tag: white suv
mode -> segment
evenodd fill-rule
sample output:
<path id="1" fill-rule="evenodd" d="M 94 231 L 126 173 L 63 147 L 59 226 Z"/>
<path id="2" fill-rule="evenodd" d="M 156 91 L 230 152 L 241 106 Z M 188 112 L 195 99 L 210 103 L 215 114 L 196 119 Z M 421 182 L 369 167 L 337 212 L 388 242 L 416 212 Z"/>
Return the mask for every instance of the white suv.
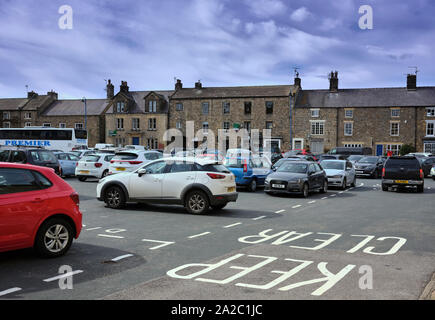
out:
<path id="1" fill-rule="evenodd" d="M 162 203 L 183 205 L 190 214 L 203 214 L 211 207 L 215 209 L 222 209 L 230 202 L 235 202 L 239 196 L 236 190 L 235 177 L 226 167 L 213 160 L 178 157 L 172 157 L 154 161 L 132 172 L 111 175 L 101 180 L 97 186 L 97 199 L 106 203 L 108 207 L 116 209 L 124 207 L 126 202 Z"/>
<path id="2" fill-rule="evenodd" d="M 117 152 L 111 161 L 109 168 L 109 174 L 115 174 L 123 172 L 131 172 L 154 160 L 160 159 L 164 156 L 160 152 L 154 151 L 127 150 L 126 150 Z"/>
<path id="3" fill-rule="evenodd" d="M 114 154 L 92 154 L 94 155 L 83 156 L 77 164 L 75 171 L 75 175 L 81 181 L 86 181 L 87 178 L 92 177 L 99 178 L 97 179 L 104 178 L 109 172 L 109 167 L 111 159 L 114 157 Z"/>

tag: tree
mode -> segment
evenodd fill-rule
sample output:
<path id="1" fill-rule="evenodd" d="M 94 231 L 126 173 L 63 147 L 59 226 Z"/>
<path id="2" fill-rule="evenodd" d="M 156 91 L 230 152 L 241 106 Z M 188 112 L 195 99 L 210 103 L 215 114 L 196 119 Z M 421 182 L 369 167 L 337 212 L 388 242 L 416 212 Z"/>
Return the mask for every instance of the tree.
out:
<path id="1" fill-rule="evenodd" d="M 413 145 L 405 144 L 403 145 L 402 145 L 399 152 L 401 156 L 411 153 L 412 153 L 416 152 L 416 148 Z"/>

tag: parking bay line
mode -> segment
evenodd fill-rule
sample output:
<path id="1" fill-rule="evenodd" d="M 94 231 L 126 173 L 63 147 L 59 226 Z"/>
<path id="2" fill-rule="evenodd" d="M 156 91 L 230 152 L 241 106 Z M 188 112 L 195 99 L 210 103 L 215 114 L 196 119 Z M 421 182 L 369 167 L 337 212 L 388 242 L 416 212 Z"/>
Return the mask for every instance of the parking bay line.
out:
<path id="1" fill-rule="evenodd" d="M 280 210 L 278 211 L 274 212 L 277 214 L 287 211 L 285 210 Z"/>
<path id="2" fill-rule="evenodd" d="M 296 209 L 302 207 L 302 205 L 296 205 L 292 207 L 292 209 Z"/>
<path id="3" fill-rule="evenodd" d="M 173 244 L 175 244 L 175 242 L 163 241 L 154 240 L 148 239 L 142 239 L 143 242 L 149 242 L 160 243 L 162 244 L 151 248 L 148 249 L 150 250 L 154 250 Z"/>
<path id="4" fill-rule="evenodd" d="M 308 204 L 311 204 L 316 203 L 316 200 L 308 202 Z"/>
<path id="5" fill-rule="evenodd" d="M 12 293 L 19 291 L 23 290 L 22 289 L 18 287 L 13 287 L 15 288 L 11 288 L 0 292 L 0 296 L 2 296 Z"/>
<path id="6" fill-rule="evenodd" d="M 229 228 L 234 227 L 238 225 L 241 225 L 243 223 L 239 222 L 237 223 L 236 223 L 222 227 L 225 228 Z"/>
<path id="7" fill-rule="evenodd" d="M 111 261 L 115 262 L 128 258 L 133 256 L 133 254 L 128 254 L 124 255 L 111 259 Z"/>
<path id="8" fill-rule="evenodd" d="M 210 232 L 206 232 L 199 234 L 190 236 L 187 238 L 191 239 L 203 236 L 212 233 Z"/>
<path id="9" fill-rule="evenodd" d="M 45 282 L 50 282 L 58 280 L 63 278 L 70 277 L 72 276 L 83 272 L 83 270 L 77 270 L 75 271 L 66 273 L 61 275 L 46 279 L 42 280 Z"/>
<path id="10" fill-rule="evenodd" d="M 255 221 L 260 220 L 266 218 L 266 216 L 261 216 L 259 217 L 258 217 L 251 219 Z"/>
<path id="11" fill-rule="evenodd" d="M 91 231 L 100 229 L 103 227 L 94 227 L 96 228 L 91 228 L 84 230 L 87 231 Z"/>
<path id="12" fill-rule="evenodd" d="M 124 237 L 120 236 L 116 236 L 103 234 L 99 234 L 96 236 L 109 238 L 120 239 L 124 239 Z"/>

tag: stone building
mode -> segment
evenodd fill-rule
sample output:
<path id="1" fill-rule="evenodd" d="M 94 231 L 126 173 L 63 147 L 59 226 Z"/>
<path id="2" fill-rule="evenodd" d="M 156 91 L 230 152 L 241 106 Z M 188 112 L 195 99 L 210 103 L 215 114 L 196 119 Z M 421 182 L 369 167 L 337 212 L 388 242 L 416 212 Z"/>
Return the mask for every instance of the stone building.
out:
<path id="1" fill-rule="evenodd" d="M 174 91 L 170 90 L 162 91 L 130 91 L 127 82 L 123 81 L 120 87 L 120 91 L 114 96 L 110 97 L 111 90 L 107 90 L 110 101 L 105 110 L 105 139 L 106 143 L 111 143 L 117 146 L 134 145 L 141 145 L 151 149 L 162 149 L 166 146 L 163 140 L 163 136 L 168 127 L 168 119 L 169 97 Z"/>
<path id="2" fill-rule="evenodd" d="M 285 149 L 289 148 L 290 144 L 289 132 L 290 124 L 290 95 L 295 93 L 296 86 L 290 85 L 260 86 L 232 87 L 205 87 L 199 82 L 195 83 L 195 88 L 183 88 L 182 80 L 177 80 L 176 89 L 170 100 L 169 115 L 169 127 L 181 130 L 185 139 L 187 135 L 186 126 L 186 121 L 194 121 L 194 132 L 197 133 L 200 129 L 206 136 L 211 130 L 215 136 L 217 148 L 218 129 L 228 130 L 233 129 L 245 129 L 249 132 L 253 129 L 258 129 L 262 133 L 264 129 L 271 129 L 271 136 L 268 142 L 260 136 L 260 146 L 270 145 Z M 192 141 L 195 147 L 204 140 L 202 141 Z M 191 141 L 185 141 L 186 145 L 193 145 Z M 226 148 L 230 147 L 227 142 Z"/>
<path id="3" fill-rule="evenodd" d="M 434 150 L 434 142 L 433 125 L 435 118 L 433 110 L 435 106 L 435 87 L 416 87 L 416 75 L 408 75 L 407 87 L 399 88 L 338 89 L 338 73 L 333 71 L 330 75 L 330 90 L 299 90 L 295 103 L 293 128 L 295 135 L 293 142 L 293 148 L 308 148 L 315 153 L 321 153 L 338 146 L 355 146 L 372 147 L 374 154 L 383 155 L 389 151 L 397 154 L 403 144 L 409 144 L 415 146 L 417 150 Z"/>

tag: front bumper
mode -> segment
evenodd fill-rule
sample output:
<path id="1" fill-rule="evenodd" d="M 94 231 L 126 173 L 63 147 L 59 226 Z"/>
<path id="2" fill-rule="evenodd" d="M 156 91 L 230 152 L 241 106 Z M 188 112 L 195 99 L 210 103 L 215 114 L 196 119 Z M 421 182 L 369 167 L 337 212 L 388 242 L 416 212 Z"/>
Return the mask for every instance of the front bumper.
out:
<path id="1" fill-rule="evenodd" d="M 365 168 L 363 169 L 355 169 L 356 176 L 371 176 L 375 174 L 376 169 L 374 168 Z"/>
<path id="2" fill-rule="evenodd" d="M 273 181 L 273 180 L 269 182 L 267 180 L 265 183 L 265 187 L 264 191 L 267 192 L 272 193 L 289 194 L 302 193 L 303 189 L 303 183 L 291 182 L 285 182 Z M 278 184 L 278 185 L 282 184 L 286 187 L 284 188 L 277 188 L 272 186 L 276 184 Z"/>
<path id="3" fill-rule="evenodd" d="M 328 186 L 342 186 L 343 182 L 343 177 L 339 178 L 335 178 L 329 177 L 327 178 L 328 182 Z"/>

